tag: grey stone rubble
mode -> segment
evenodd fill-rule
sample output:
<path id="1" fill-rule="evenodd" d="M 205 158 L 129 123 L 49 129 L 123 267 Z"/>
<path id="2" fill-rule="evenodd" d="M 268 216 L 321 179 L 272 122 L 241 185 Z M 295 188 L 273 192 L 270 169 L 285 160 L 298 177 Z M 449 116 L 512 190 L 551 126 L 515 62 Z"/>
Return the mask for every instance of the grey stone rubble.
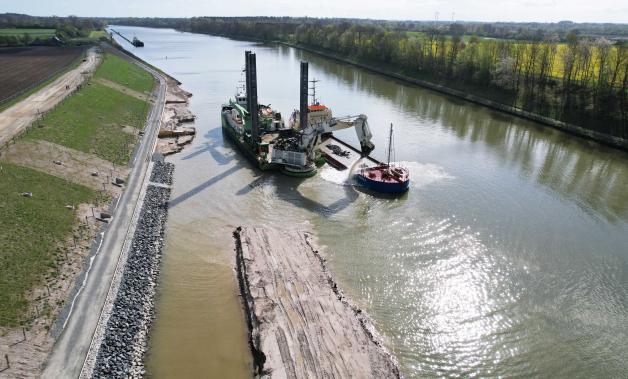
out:
<path id="1" fill-rule="evenodd" d="M 172 185 L 172 176 L 174 169 L 174 164 L 166 162 L 160 161 L 156 161 L 154 164 L 150 179 L 151 182 L 164 184 L 168 185 Z"/>
<path id="2" fill-rule="evenodd" d="M 147 347 L 148 334 L 154 318 L 154 306 L 156 290 L 160 268 L 161 257 L 170 189 L 165 187 L 151 185 L 147 187 L 145 198 L 120 285 L 100 344 L 91 377 L 98 378 L 137 378 L 145 376 L 144 357 Z M 151 175 L 151 180 L 160 183 L 172 183 L 173 164 L 156 162 Z"/>

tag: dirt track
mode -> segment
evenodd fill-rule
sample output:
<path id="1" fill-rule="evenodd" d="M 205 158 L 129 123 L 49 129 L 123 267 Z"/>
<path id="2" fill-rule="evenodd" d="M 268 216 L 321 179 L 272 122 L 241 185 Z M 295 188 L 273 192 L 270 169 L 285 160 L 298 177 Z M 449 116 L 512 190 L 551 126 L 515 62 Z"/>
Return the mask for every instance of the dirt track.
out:
<path id="1" fill-rule="evenodd" d="M 12 138 L 20 133 L 42 114 L 48 111 L 60 102 L 67 96 L 80 84 L 84 82 L 87 73 L 92 73 L 98 65 L 100 58 L 95 48 L 90 48 L 87 53 L 86 61 L 74 69 L 66 73 L 49 85 L 11 107 L 0 113 L 0 147 L 7 143 Z"/>
<path id="2" fill-rule="evenodd" d="M 22 140 L 8 147 L 3 153 L 3 160 L 24 166 L 86 186 L 95 190 L 105 189 L 110 196 L 119 196 L 123 189 L 110 184 L 114 177 L 126 179 L 131 170 L 126 166 L 114 165 L 107 161 L 90 154 L 75 150 L 43 140 L 34 141 L 28 140 Z M 96 177 L 93 173 L 97 173 Z"/>
<path id="3" fill-rule="evenodd" d="M 94 80 L 106 86 L 128 95 L 134 97 L 139 100 L 144 101 L 148 100 L 149 96 L 133 90 L 129 88 L 104 78 L 97 78 Z"/>

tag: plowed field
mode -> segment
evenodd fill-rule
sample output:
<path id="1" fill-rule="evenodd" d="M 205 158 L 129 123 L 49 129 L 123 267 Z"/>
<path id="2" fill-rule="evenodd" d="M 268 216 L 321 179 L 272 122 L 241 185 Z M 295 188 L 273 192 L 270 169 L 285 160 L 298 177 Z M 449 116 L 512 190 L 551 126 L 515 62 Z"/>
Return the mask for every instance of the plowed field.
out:
<path id="1" fill-rule="evenodd" d="M 44 81 L 67 67 L 85 51 L 85 47 L 32 47 L 30 48 L 12 48 L 0 49 L 0 99 L 0 103 Z"/>

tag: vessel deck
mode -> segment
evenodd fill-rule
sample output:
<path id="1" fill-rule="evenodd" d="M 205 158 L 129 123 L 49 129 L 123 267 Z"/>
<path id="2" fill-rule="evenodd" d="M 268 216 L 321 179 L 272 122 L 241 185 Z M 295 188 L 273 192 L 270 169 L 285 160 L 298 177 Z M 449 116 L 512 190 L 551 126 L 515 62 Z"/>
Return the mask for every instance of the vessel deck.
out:
<path id="1" fill-rule="evenodd" d="M 342 171 L 352 167 L 360 158 L 360 150 L 341 140 L 336 137 L 332 136 L 320 144 L 320 152 L 325 156 L 329 163 L 337 169 Z M 341 149 L 349 152 L 349 156 L 341 156 L 333 153 L 333 151 L 326 145 L 330 144 L 340 146 Z M 375 166 L 383 163 L 368 155 L 364 161 L 369 166 Z"/>

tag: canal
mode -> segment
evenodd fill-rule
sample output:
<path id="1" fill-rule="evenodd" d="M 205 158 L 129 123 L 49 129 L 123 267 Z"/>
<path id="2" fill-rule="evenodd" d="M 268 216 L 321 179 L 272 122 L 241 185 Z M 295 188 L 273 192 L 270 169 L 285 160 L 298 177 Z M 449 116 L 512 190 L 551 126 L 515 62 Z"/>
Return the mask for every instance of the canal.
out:
<path id="1" fill-rule="evenodd" d="M 276 228 L 304 228 L 315 232 L 334 272 L 346 292 L 368 311 L 398 358 L 406 377 L 466 376 L 620 377 L 628 370 L 628 155 L 539 125 L 295 49 L 161 29 L 117 27 L 124 35 L 136 36 L 147 44 L 142 49 L 120 42 L 142 58 L 176 77 L 193 95 L 190 108 L 197 116 L 197 136 L 193 144 L 168 160 L 176 165 L 167 231 L 156 323 L 151 335 L 148 368 L 153 377 L 250 377 L 250 359 L 233 267 L 232 229 L 240 225 L 263 225 Z M 375 156 L 384 158 L 388 127 L 393 122 L 396 134 L 396 160 L 405 162 L 411 169 L 412 185 L 408 194 L 396 199 L 377 198 L 358 191 L 345 183 L 346 176 L 326 167 L 315 178 L 301 180 L 255 170 L 221 135 L 220 105 L 233 95 L 242 72 L 244 49 L 257 52 L 260 103 L 270 104 L 286 117 L 298 106 L 299 60 L 310 61 L 310 76 L 320 80 L 316 90 L 322 102 L 332 108 L 336 116 L 367 113 L 376 145 Z M 344 130 L 338 136 L 356 144 L 352 130 Z"/>

